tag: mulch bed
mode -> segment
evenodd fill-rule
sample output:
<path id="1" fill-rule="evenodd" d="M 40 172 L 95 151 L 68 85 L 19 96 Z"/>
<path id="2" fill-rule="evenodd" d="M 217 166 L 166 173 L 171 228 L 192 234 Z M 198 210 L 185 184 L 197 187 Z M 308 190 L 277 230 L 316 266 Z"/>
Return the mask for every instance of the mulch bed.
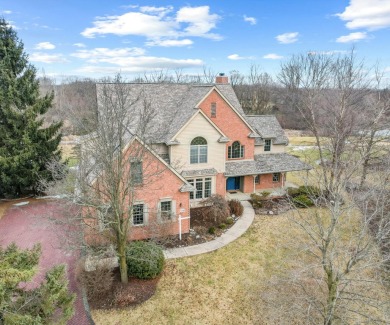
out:
<path id="1" fill-rule="evenodd" d="M 284 197 L 271 197 L 273 198 L 268 198 L 262 202 L 262 207 L 260 208 L 256 208 L 255 210 L 255 214 L 266 215 L 264 214 L 274 215 L 278 215 L 286 212 L 292 209 L 291 203 Z"/>
<path id="2" fill-rule="evenodd" d="M 190 246 L 199 244 L 207 242 L 213 240 L 217 237 L 221 236 L 225 232 L 234 225 L 238 218 L 233 218 L 234 222 L 231 224 L 225 224 L 225 227 L 223 229 L 219 228 L 220 224 L 216 224 L 214 220 L 209 218 L 205 212 L 208 207 L 201 207 L 197 208 L 192 208 L 190 213 L 191 215 L 190 233 L 183 234 L 181 241 L 178 236 L 179 235 L 169 236 L 162 238 L 154 239 L 157 243 L 161 245 L 165 248 L 173 248 Z M 208 230 L 212 227 L 216 228 L 214 234 L 210 234 Z"/>
<path id="3" fill-rule="evenodd" d="M 102 309 L 121 308 L 138 305 L 151 298 L 155 293 L 160 276 L 154 279 L 143 280 L 135 278 L 129 278 L 129 282 L 126 284 L 121 283 L 119 268 L 115 268 L 114 271 L 114 281 L 110 290 L 96 299 L 88 299 L 89 304 L 92 309 Z"/>

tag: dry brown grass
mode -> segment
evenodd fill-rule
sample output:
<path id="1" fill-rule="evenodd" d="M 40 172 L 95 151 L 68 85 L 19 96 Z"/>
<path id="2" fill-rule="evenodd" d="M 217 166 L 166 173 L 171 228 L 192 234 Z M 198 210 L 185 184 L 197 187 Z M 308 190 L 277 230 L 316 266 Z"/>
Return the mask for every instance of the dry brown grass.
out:
<path id="1" fill-rule="evenodd" d="M 5 213 L 10 206 L 16 202 L 8 201 L 0 201 L 0 220 L 5 214 Z"/>
<path id="2" fill-rule="evenodd" d="M 121 310 L 103 311 L 93 311 L 93 318 L 97 324 L 247 324 L 262 323 L 267 320 L 266 309 L 262 308 L 260 294 L 267 284 L 270 277 L 278 272 L 279 266 L 288 250 L 282 248 L 284 243 L 297 235 L 293 233 L 286 216 L 271 217 L 265 216 L 257 216 L 253 224 L 244 236 L 227 246 L 213 253 L 187 258 L 168 261 L 162 278 L 159 283 L 156 295 L 140 306 Z"/>
<path id="3" fill-rule="evenodd" d="M 299 258 L 292 258 L 295 254 L 294 248 L 297 238 L 303 238 L 300 229 L 292 225 L 290 217 L 291 211 L 283 215 L 277 216 L 256 216 L 252 225 L 245 234 L 234 242 L 217 251 L 210 253 L 193 257 L 167 261 L 164 273 L 158 285 L 156 294 L 149 300 L 142 304 L 135 307 L 106 311 L 91 311 L 96 324 L 197 324 L 201 325 L 226 324 L 298 324 L 302 321 L 300 313 L 281 314 L 277 306 L 269 303 L 266 297 L 271 287 L 274 295 L 288 306 L 288 299 L 294 298 L 293 288 L 288 286 L 273 288 L 271 283 L 275 277 L 292 272 L 309 262 L 308 256 L 299 254 Z M 301 212 L 309 217 L 311 208 Z M 383 294 L 383 288 L 378 288 L 377 293 Z"/>

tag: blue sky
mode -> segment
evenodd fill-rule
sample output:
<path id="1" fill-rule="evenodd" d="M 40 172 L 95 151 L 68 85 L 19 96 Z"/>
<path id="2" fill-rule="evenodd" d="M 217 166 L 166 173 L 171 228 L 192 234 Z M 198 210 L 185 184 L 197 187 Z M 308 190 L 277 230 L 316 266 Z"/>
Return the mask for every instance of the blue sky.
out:
<path id="1" fill-rule="evenodd" d="M 61 1 L 45 0 L 1 0 L 0 14 L 15 27 L 33 64 L 47 75 L 58 77 L 72 75 L 95 77 L 112 75 L 118 72 L 129 75 L 162 69 L 182 69 L 184 73 L 193 74 L 201 73 L 204 66 L 217 73 L 238 70 L 246 74 L 251 64 L 257 65 L 264 71 L 275 74 L 283 60 L 288 60 L 291 55 L 311 51 L 326 53 L 343 53 L 355 46 L 358 56 L 365 59 L 369 65 L 379 61 L 380 66 L 390 72 L 390 0 L 305 0 L 199 1 L 101 1 L 65 0 Z"/>

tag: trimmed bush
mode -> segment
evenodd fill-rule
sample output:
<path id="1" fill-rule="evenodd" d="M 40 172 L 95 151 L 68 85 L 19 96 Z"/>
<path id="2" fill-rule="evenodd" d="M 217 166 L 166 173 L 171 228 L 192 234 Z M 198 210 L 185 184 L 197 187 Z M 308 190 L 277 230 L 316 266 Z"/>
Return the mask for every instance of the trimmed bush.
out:
<path id="1" fill-rule="evenodd" d="M 152 242 L 134 241 L 128 244 L 126 251 L 126 261 L 128 269 L 128 275 L 136 277 L 142 279 L 149 279 L 157 277 L 161 273 L 163 269 L 164 263 L 165 258 L 161 247 Z"/>
<path id="2" fill-rule="evenodd" d="M 235 199 L 228 201 L 229 206 L 230 210 L 230 213 L 235 215 L 236 216 L 242 216 L 244 209 L 242 203 L 238 200 L 233 200 Z"/>
<path id="3" fill-rule="evenodd" d="M 259 195 L 255 193 L 253 193 L 249 196 L 251 197 L 251 201 L 253 208 L 262 208 L 263 204 L 263 200 L 262 196 Z"/>

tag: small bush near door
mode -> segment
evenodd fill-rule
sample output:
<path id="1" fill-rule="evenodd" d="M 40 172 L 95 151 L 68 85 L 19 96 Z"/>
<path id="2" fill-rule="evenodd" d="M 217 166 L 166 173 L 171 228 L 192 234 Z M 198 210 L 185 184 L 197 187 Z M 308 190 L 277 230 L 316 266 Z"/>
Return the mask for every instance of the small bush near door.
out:
<path id="1" fill-rule="evenodd" d="M 136 277 L 140 279 L 151 279 L 157 277 L 162 271 L 164 266 L 164 262 L 165 258 L 161 247 L 152 242 L 135 241 L 129 243 L 127 247 L 126 254 L 126 260 L 128 268 L 128 275 Z"/>
<path id="2" fill-rule="evenodd" d="M 233 214 L 238 217 L 242 216 L 244 210 L 243 206 L 239 200 L 232 200 L 228 201 L 230 212 L 233 216 Z"/>

